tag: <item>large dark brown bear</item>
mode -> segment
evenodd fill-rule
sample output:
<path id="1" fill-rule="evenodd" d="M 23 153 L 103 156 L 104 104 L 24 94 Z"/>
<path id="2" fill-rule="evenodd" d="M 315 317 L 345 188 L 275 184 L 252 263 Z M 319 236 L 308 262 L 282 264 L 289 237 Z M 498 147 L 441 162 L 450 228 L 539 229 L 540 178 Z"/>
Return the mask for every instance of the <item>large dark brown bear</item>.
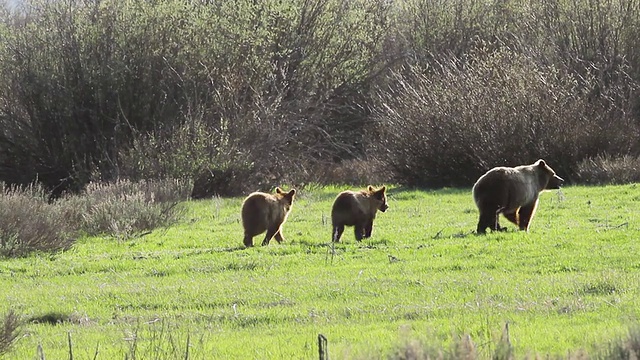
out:
<path id="1" fill-rule="evenodd" d="M 255 192 L 249 195 L 244 201 L 242 207 L 242 221 L 244 229 L 244 245 L 247 247 L 253 247 L 253 237 L 266 231 L 266 235 L 262 243 L 263 246 L 268 245 L 273 236 L 280 244 L 284 239 L 282 233 L 282 226 L 290 213 L 296 190 L 292 189 L 287 194 L 277 187 L 274 195 L 260 192 Z"/>
<path id="2" fill-rule="evenodd" d="M 388 209 L 385 185 L 377 190 L 369 185 L 367 190 L 357 191 L 342 191 L 336 198 L 333 204 L 331 213 L 333 230 L 332 239 L 333 242 L 339 242 L 341 236 L 344 231 L 345 226 L 354 226 L 355 237 L 357 241 L 370 237 L 372 233 L 373 221 L 375 218 L 377 210 L 384 212 Z"/>
<path id="3" fill-rule="evenodd" d="M 538 204 L 539 193 L 547 189 L 559 189 L 564 181 L 542 159 L 533 164 L 514 167 L 495 167 L 479 178 L 472 188 L 473 196 L 480 213 L 477 229 L 477 234 L 485 234 L 488 227 L 497 232 L 507 229 L 499 226 L 499 214 L 501 213 L 510 221 L 517 225 L 519 229 L 527 231 Z"/>

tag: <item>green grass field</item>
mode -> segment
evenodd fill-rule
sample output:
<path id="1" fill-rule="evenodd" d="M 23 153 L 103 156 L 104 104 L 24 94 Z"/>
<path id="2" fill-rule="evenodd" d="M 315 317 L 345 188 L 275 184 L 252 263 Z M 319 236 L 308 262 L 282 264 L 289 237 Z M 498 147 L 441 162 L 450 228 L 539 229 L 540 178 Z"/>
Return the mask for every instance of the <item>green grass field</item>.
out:
<path id="1" fill-rule="evenodd" d="M 1 311 L 14 310 L 28 320 L 20 338 L 5 359 L 31 359 L 44 355 L 48 360 L 69 358 L 70 340 L 74 359 L 175 358 L 207 359 L 317 359 L 317 335 L 327 336 L 331 359 L 385 358 L 410 340 L 445 349 L 459 336 L 470 335 L 481 358 L 489 358 L 494 351 L 506 322 L 517 358 L 533 354 L 565 356 L 581 349 L 591 352 L 625 336 L 638 322 L 640 311 L 640 258 L 638 254 L 640 231 L 640 188 L 636 185 L 596 187 L 569 187 L 544 193 L 529 233 L 518 232 L 504 220 L 509 232 L 475 236 L 477 213 L 469 188 L 419 191 L 390 187 L 388 212 L 377 215 L 372 238 L 356 244 L 350 227 L 332 250 L 329 212 L 334 197 L 342 188 L 301 189 L 284 229 L 285 243 L 243 250 L 240 217 L 241 198 L 187 202 L 188 215 L 182 224 L 125 242 L 107 238 L 85 238 L 65 253 L 0 260 Z"/>

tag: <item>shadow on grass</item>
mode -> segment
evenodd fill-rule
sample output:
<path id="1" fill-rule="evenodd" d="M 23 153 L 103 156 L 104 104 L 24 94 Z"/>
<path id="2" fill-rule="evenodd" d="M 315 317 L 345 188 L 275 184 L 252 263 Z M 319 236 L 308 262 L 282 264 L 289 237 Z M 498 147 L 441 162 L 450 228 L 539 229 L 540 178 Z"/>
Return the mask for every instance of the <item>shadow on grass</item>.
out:
<path id="1" fill-rule="evenodd" d="M 35 324 L 41 324 L 56 325 L 68 322 L 71 322 L 71 317 L 70 315 L 57 312 L 52 312 L 41 315 L 32 317 L 27 320 L 28 323 Z"/>
<path id="2" fill-rule="evenodd" d="M 231 252 L 242 251 L 250 249 L 251 248 L 247 248 L 243 245 L 237 245 L 239 246 L 231 247 L 217 248 L 212 251 L 217 253 L 220 252 Z"/>
<path id="3" fill-rule="evenodd" d="M 331 248 L 337 250 L 347 250 L 348 247 L 355 247 L 359 249 L 374 249 L 386 247 L 392 244 L 392 242 L 386 239 L 366 239 L 359 242 L 351 239 L 343 241 L 337 243 L 327 242 L 321 242 L 321 243 L 304 240 L 293 242 L 291 244 L 299 244 L 304 247 L 310 249 L 324 249 Z"/>
<path id="4" fill-rule="evenodd" d="M 378 239 L 370 238 L 368 239 L 363 240 L 360 242 L 354 242 L 354 244 L 358 246 L 361 249 L 372 249 L 385 248 L 392 244 L 389 240 L 385 239 Z"/>
<path id="5" fill-rule="evenodd" d="M 453 233 L 447 233 L 445 232 L 445 228 L 443 228 L 435 233 L 432 237 L 431 235 L 431 240 L 450 239 L 454 238 L 458 239 L 462 239 L 472 237 L 483 236 L 485 235 L 479 235 L 474 231 L 460 231 Z"/>

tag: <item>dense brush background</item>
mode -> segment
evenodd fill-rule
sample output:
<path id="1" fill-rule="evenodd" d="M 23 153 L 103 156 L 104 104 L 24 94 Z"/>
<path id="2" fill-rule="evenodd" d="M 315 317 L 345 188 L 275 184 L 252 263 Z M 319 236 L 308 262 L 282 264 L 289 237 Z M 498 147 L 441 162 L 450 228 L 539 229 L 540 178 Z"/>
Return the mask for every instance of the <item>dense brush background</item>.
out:
<path id="1" fill-rule="evenodd" d="M 54 196 L 83 189 L 90 181 L 185 179 L 195 180 L 194 196 L 235 195 L 280 184 L 393 182 L 420 187 L 470 186 L 479 175 L 495 165 L 517 165 L 545 158 L 558 173 L 574 183 L 623 182 L 637 180 L 640 150 L 640 0 L 547 0 L 543 1 L 479 0 L 273 0 L 204 1 L 28 0 L 0 9 L 0 180 L 8 184 L 42 183 Z"/>

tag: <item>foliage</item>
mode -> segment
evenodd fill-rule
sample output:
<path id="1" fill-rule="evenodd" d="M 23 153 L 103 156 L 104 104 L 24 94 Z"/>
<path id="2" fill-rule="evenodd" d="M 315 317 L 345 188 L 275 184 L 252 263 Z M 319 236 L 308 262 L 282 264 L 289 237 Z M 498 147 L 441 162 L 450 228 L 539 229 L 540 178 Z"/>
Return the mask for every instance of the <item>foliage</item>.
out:
<path id="1" fill-rule="evenodd" d="M 611 156 L 603 155 L 598 155 L 594 157 L 585 159 L 578 164 L 577 175 L 581 183 L 589 184 L 616 184 L 635 183 L 640 182 L 640 158 L 627 155 L 615 158 Z"/>
<path id="2" fill-rule="evenodd" d="M 7 257 L 15 257 L 24 256 L 35 251 L 54 253 L 71 247 L 81 233 L 93 235 L 108 235 L 121 239 L 125 239 L 176 223 L 183 214 L 183 209 L 178 203 L 188 199 L 192 186 L 189 181 L 173 180 L 163 180 L 140 182 L 124 180 L 110 184 L 98 183 L 90 183 L 82 194 L 70 194 L 56 200 L 50 201 L 45 190 L 38 184 L 25 187 L 10 186 L 0 193 L 0 255 Z"/>
<path id="3" fill-rule="evenodd" d="M 190 358 L 317 358 L 317 334 L 326 335 L 330 358 L 353 359 L 394 357 L 408 347 L 433 355 L 473 354 L 480 359 L 508 353 L 514 358 L 558 358 L 576 354 L 596 358 L 616 342 L 623 346 L 636 322 L 640 298 L 637 283 L 637 242 L 640 219 L 637 185 L 597 187 L 570 187 L 543 193 L 530 233 L 517 232 L 512 224 L 506 232 L 473 235 L 478 217 L 469 189 L 418 190 L 389 186 L 389 210 L 377 216 L 372 238 L 357 244 L 351 237 L 331 247 L 330 207 L 341 187 L 301 188 L 283 232 L 287 243 L 246 249 L 242 246 L 241 197 L 187 202 L 186 219 L 164 231 L 116 242 L 106 237 L 88 237 L 76 242 L 71 250 L 47 256 L 36 254 L 24 258 L 3 260 L 0 264 L 0 285 L 6 300 L 0 310 L 20 308 L 26 318 L 43 320 L 25 324 L 25 333 L 38 335 L 24 337 L 11 349 L 10 358 L 32 358 L 39 344 L 46 358 L 68 358 L 68 333 L 72 338 L 75 358 L 107 357 L 184 358 L 187 350 Z M 511 347 L 500 346 L 508 339 Z"/>
<path id="4" fill-rule="evenodd" d="M 575 178 L 573 166 L 586 156 L 595 156 L 598 152 L 623 153 L 637 145 L 638 123 L 617 108 L 602 109 L 584 93 L 584 87 L 592 84 L 580 82 L 570 74 L 537 63 L 528 57 L 508 50 L 491 50 L 481 47 L 472 54 L 474 62 L 467 64 L 453 58 L 441 59 L 438 69 L 427 71 L 420 67 L 412 66 L 394 72 L 393 80 L 387 89 L 379 92 L 379 100 L 376 112 L 379 125 L 379 142 L 375 144 L 376 152 L 397 174 L 398 180 L 411 185 L 430 186 L 469 186 L 483 173 L 495 166 L 513 166 L 532 163 L 539 158 L 545 158 L 557 172 L 570 179 Z"/>
<path id="5" fill-rule="evenodd" d="M 90 182 L 120 179 L 206 178 L 207 174 L 223 174 L 241 183 L 237 188 L 195 192 L 208 196 L 274 187 L 276 183 L 343 182 L 354 181 L 348 172 L 339 180 L 327 170 L 360 161 L 379 161 L 400 183 L 427 186 L 467 185 L 490 166 L 523 164 L 543 156 L 571 181 L 578 181 L 578 164 L 596 155 L 639 157 L 638 126 L 640 115 L 640 38 L 640 3 L 636 0 L 556 0 L 541 2 L 460 0 L 349 1 L 345 0 L 189 1 L 59 1 L 25 0 L 25 6 L 0 12 L 0 181 L 25 185 L 40 180 L 56 197 L 68 190 L 79 191 Z"/>
<path id="6" fill-rule="evenodd" d="M 0 233 L 0 256 L 23 256 L 33 251 L 44 251 L 53 252 L 68 248 L 75 240 L 72 224 L 68 222 L 60 208 L 48 203 L 46 192 L 42 187 L 36 184 L 26 188 L 14 187 L 7 187 L 0 183 Z"/>
<path id="7" fill-rule="evenodd" d="M 5 131 L 0 134 L 0 167 L 7 183 L 24 183 L 37 178 L 58 193 L 66 189 L 78 190 L 89 181 L 110 180 L 127 176 L 138 179 L 194 176 L 194 169 L 224 170 L 231 164 L 248 164 L 259 177 L 300 177 L 306 162 L 351 152 L 360 137 L 356 99 L 384 63 L 374 59 L 386 30 L 385 2 L 327 0 L 203 2 L 170 1 L 150 2 L 129 1 L 69 2 L 31 0 L 24 9 L 2 20 L 10 29 L 0 48 L 0 123 Z"/>
<path id="8" fill-rule="evenodd" d="M 609 347 L 601 350 L 600 358 L 611 360 L 618 360 L 636 358 L 640 355 L 640 331 L 637 326 L 636 326 L 629 329 L 628 334 L 625 338 L 612 342 Z"/>
<path id="9" fill-rule="evenodd" d="M 10 351 L 10 349 L 13 345 L 20 334 L 20 330 L 22 323 L 19 317 L 20 316 L 10 309 L 6 313 L 4 317 L 0 323 L 0 356 Z"/>
<path id="10" fill-rule="evenodd" d="M 190 182 L 178 180 L 167 180 L 136 182 L 121 180 L 114 183 L 90 183 L 82 194 L 69 196 L 58 200 L 58 204 L 63 210 L 70 224 L 76 224 L 78 230 L 90 235 L 110 235 L 122 240 L 131 237 L 159 228 L 170 226 L 178 221 L 184 213 L 178 203 L 188 199 L 191 186 Z"/>

